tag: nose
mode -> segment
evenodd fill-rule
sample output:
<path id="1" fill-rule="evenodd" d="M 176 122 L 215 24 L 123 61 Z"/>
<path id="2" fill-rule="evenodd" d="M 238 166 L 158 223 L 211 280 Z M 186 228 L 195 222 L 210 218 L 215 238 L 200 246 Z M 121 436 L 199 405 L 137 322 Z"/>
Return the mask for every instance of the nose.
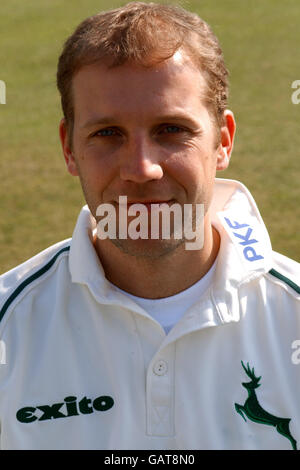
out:
<path id="1" fill-rule="evenodd" d="M 144 135 L 140 135 L 133 138 L 128 138 L 126 148 L 122 147 L 122 154 L 120 166 L 120 178 L 125 181 L 129 181 L 137 183 L 145 183 L 152 180 L 158 180 L 162 178 L 163 174 L 163 170 L 159 160 L 158 149 L 154 149 L 154 144 L 150 142 L 148 137 Z"/>

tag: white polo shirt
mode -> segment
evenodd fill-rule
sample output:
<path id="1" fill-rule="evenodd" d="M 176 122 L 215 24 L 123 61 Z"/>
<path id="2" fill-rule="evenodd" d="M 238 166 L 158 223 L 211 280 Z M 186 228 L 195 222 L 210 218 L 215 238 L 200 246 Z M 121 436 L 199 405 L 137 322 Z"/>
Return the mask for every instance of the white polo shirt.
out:
<path id="1" fill-rule="evenodd" d="M 132 295 L 115 286 L 114 287 L 121 292 L 129 297 L 158 322 L 160 323 L 166 333 L 168 333 L 190 307 L 194 304 L 199 301 L 204 292 L 208 289 L 213 279 L 216 267 L 217 261 L 215 261 L 206 274 L 198 281 L 190 287 L 176 294 L 169 297 L 156 299 L 143 298 Z"/>
<path id="2" fill-rule="evenodd" d="M 197 303 L 188 309 L 167 335 L 157 321 L 135 302 L 108 282 L 91 241 L 95 223 L 86 205 L 81 211 L 72 239 L 56 244 L 0 277 L 0 340 L 2 356 L 0 362 L 0 444 L 2 449 L 182 449 L 291 449 L 300 446 L 300 311 L 299 264 L 273 252 L 267 232 L 254 201 L 247 189 L 239 182 L 217 178 L 211 210 L 213 223 L 221 235 L 221 244 L 213 281 Z"/>

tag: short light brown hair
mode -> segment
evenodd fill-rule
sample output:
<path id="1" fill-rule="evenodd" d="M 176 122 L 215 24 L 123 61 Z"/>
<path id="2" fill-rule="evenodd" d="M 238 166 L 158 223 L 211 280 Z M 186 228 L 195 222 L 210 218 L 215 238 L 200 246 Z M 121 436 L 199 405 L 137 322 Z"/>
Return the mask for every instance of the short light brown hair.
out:
<path id="1" fill-rule="evenodd" d="M 72 76 L 83 66 L 102 61 L 110 68 L 130 62 L 147 67 L 154 66 L 171 57 L 180 48 L 187 52 L 188 56 L 202 73 L 206 81 L 205 101 L 216 123 L 216 127 L 221 128 L 223 113 L 227 105 L 228 93 L 228 72 L 225 65 L 223 55 L 218 40 L 207 23 L 196 14 L 188 11 L 177 5 L 137 2 L 131 2 L 117 9 L 101 12 L 86 19 L 78 25 L 74 32 L 66 41 L 58 62 L 57 79 L 57 84 L 61 97 L 61 103 L 68 130 L 70 147 L 72 147 L 72 138 L 74 119 L 74 113 L 72 91 Z"/>

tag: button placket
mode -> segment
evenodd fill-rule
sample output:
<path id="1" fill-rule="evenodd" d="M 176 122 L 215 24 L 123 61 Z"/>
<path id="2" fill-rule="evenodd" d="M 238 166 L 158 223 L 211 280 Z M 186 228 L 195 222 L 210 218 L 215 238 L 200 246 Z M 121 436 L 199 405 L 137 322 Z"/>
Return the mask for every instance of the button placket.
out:
<path id="1" fill-rule="evenodd" d="M 156 358 L 151 361 L 147 376 L 147 431 L 149 435 L 166 436 L 170 436 L 174 435 L 174 372 L 175 344 L 173 343 L 162 350 L 163 354 L 157 355 Z"/>

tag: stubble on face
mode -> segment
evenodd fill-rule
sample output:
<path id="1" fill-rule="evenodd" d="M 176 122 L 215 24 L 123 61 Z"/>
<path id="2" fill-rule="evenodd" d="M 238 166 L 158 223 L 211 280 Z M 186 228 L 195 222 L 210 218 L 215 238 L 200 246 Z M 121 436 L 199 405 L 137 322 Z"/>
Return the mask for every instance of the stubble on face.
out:
<path id="1" fill-rule="evenodd" d="M 144 259 L 148 261 L 152 261 L 157 260 L 172 254 L 181 247 L 185 244 L 183 239 L 175 240 L 176 239 L 164 240 L 140 240 L 144 243 L 139 244 L 139 240 L 124 240 L 115 238 L 117 239 L 110 239 L 113 245 L 120 250 L 125 254 L 138 259 Z"/>
<path id="2" fill-rule="evenodd" d="M 175 252 L 184 251 L 187 243 L 193 249 L 199 249 L 204 237 L 204 218 L 208 211 L 204 209 L 204 204 L 179 204 L 172 201 L 168 205 L 164 204 L 160 209 L 157 205 L 152 206 L 152 209 L 148 209 L 148 214 L 141 215 L 141 211 L 137 210 L 138 216 L 134 217 L 128 216 L 127 207 L 121 211 L 117 208 L 115 221 L 117 221 L 115 230 L 113 236 L 108 239 L 113 245 L 125 254 L 138 258 L 143 258 L 149 260 L 154 260 L 169 256 Z M 130 235 L 130 225 L 134 222 L 135 234 L 139 236 L 133 239 Z M 122 235 L 126 226 L 126 238 L 121 236 L 120 225 L 122 225 Z M 97 217 L 97 223 L 106 217 Z"/>

